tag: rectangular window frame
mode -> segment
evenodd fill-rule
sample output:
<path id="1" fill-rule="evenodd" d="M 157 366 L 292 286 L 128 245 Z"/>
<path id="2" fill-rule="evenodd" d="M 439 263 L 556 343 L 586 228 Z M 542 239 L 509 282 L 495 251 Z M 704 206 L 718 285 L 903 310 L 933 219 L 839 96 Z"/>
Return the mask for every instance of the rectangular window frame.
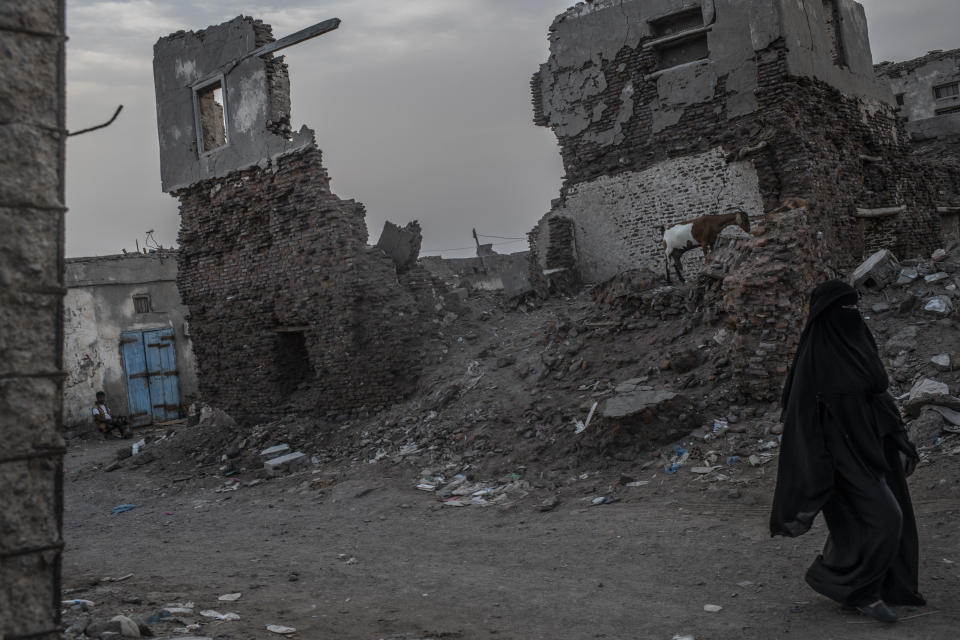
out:
<path id="1" fill-rule="evenodd" d="M 152 302 L 149 294 L 134 294 L 132 297 L 135 314 L 144 314 L 152 312 Z"/>
<path id="2" fill-rule="evenodd" d="M 650 31 L 655 37 L 643 44 L 643 49 L 653 49 L 657 54 L 657 68 L 651 75 L 659 77 L 663 72 L 692 64 L 708 62 L 710 58 L 709 33 L 712 29 L 712 25 L 704 24 L 703 6 L 699 5 L 685 7 L 678 11 L 651 19 L 647 21 Z M 664 53 L 678 48 L 693 42 L 702 42 L 705 52 L 703 56 L 669 64 L 664 62 Z M 687 23 L 687 28 L 675 31 L 670 28 L 673 22 Z M 694 16 L 699 17 L 699 25 L 689 19 Z"/>
<path id="3" fill-rule="evenodd" d="M 230 146 L 229 123 L 228 108 L 229 100 L 224 74 L 218 74 L 192 85 L 192 98 L 194 114 L 197 146 L 199 156 L 206 156 L 217 152 Z M 203 142 L 203 130 L 201 122 L 200 111 L 199 94 L 206 88 L 219 82 L 222 94 L 223 119 L 224 135 L 225 140 L 224 144 L 211 149 L 205 149 Z"/>
<path id="4" fill-rule="evenodd" d="M 934 100 L 942 100 L 955 99 L 960 97 L 960 80 L 937 85 L 933 87 Z"/>

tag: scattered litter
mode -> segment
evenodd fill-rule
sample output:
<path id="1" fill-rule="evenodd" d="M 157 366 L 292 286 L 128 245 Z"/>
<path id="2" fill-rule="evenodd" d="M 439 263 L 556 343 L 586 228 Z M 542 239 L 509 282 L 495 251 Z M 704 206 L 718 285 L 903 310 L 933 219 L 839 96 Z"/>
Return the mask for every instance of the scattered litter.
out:
<path id="1" fill-rule="evenodd" d="M 201 626 L 198 622 L 181 627 L 176 627 L 172 630 L 176 633 L 191 633 L 200 630 Z M 187 638 L 183 638 L 179 640 L 190 640 Z"/>
<path id="2" fill-rule="evenodd" d="M 790 612 L 796 614 L 803 613 L 804 610 L 802 606 L 796 605 L 795 605 L 791 607 Z"/>
<path id="3" fill-rule="evenodd" d="M 613 496 L 599 496 L 601 497 L 594 498 L 591 502 L 594 506 L 606 504 L 609 504 L 620 501 L 618 500 L 620 499 Z"/>
<path id="4" fill-rule="evenodd" d="M 719 464 L 718 466 L 700 467 L 695 467 L 691 468 L 691 472 L 695 474 L 708 474 L 720 468 Z"/>
<path id="5" fill-rule="evenodd" d="M 123 504 L 117 506 L 112 509 L 112 514 L 115 515 L 134 509 L 136 506 L 132 504 Z"/>
<path id="6" fill-rule="evenodd" d="M 703 608 L 704 611 L 714 613 L 721 611 L 723 608 L 722 606 L 713 604 L 705 604 Z"/>
<path id="7" fill-rule="evenodd" d="M 695 639 L 693 635 L 680 635 L 678 634 L 673 636 L 672 640 L 695 640 Z"/>
<path id="8" fill-rule="evenodd" d="M 685 463 L 689 457 L 689 452 L 688 450 L 677 445 L 674 446 L 674 455 L 670 462 L 664 467 L 664 472 L 671 475 L 676 473 Z"/>
<path id="9" fill-rule="evenodd" d="M 70 599 L 68 600 L 63 600 L 62 603 L 64 605 L 79 605 L 86 608 L 91 608 L 95 606 L 95 603 L 89 600 L 83 599 Z"/>
<path id="10" fill-rule="evenodd" d="M 740 456 L 732 455 L 734 456 L 729 456 L 726 461 L 727 466 L 732 465 L 740 461 Z"/>
<path id="11" fill-rule="evenodd" d="M 114 578 L 115 577 L 104 577 L 99 580 L 102 582 L 119 582 L 124 581 L 134 576 L 134 573 L 129 573 L 122 576 Z"/>
<path id="12" fill-rule="evenodd" d="M 214 610 L 204 610 L 200 612 L 200 615 L 206 617 L 226 621 L 238 620 L 241 618 L 238 614 L 230 612 L 228 613 L 221 613 Z"/>
<path id="13" fill-rule="evenodd" d="M 761 444 L 758 448 L 761 451 L 765 451 L 773 449 L 779 447 L 779 442 L 774 440 L 770 440 Z"/>
<path id="14" fill-rule="evenodd" d="M 277 634 L 288 635 L 296 632 L 296 628 L 280 625 L 276 625 L 272 624 L 270 625 L 266 625 L 267 630 Z"/>
<path id="15" fill-rule="evenodd" d="M 579 434 L 584 432 L 589 426 L 595 411 L 599 403 L 595 401 L 591 407 L 586 419 L 584 422 L 578 421 L 575 422 L 575 434 Z"/>
<path id="16" fill-rule="evenodd" d="M 712 431 L 714 435 L 719 435 L 726 432 L 729 428 L 728 421 L 723 419 L 715 419 L 713 424 Z"/>
<path id="17" fill-rule="evenodd" d="M 242 595 L 242 593 L 238 592 L 236 593 L 230 593 L 219 596 L 218 599 L 220 601 L 235 601 L 239 599 Z"/>
<path id="18" fill-rule="evenodd" d="M 638 487 L 643 486 L 649 484 L 649 481 L 631 481 L 633 482 L 629 482 L 624 486 L 631 487 Z"/>
<path id="19" fill-rule="evenodd" d="M 133 456 L 139 455 L 140 451 L 147 445 L 145 439 L 141 439 L 132 445 L 131 450 Z"/>
<path id="20" fill-rule="evenodd" d="M 238 490 L 241 486 L 241 482 L 235 479 L 231 479 L 226 481 L 225 483 L 213 490 L 217 493 L 219 493 Z"/>
<path id="21" fill-rule="evenodd" d="M 129 617 L 121 615 L 117 615 L 111 618 L 111 622 L 118 622 L 120 627 L 120 635 L 124 637 L 140 637 L 140 633 L 138 625 Z"/>

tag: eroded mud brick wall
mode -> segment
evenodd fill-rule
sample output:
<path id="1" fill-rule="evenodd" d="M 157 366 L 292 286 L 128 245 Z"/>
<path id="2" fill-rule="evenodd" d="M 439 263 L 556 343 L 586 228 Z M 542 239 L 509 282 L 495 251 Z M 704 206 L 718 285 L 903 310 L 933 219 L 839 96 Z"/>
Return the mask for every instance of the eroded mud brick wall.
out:
<path id="1" fill-rule="evenodd" d="M 60 554 L 62 547 L 62 466 L 63 442 L 61 437 L 63 273 L 64 168 L 64 2 L 55 0 L 12 2 L 0 0 L 0 54 L 5 62 L 0 68 L 0 258 L 0 433 L 4 437 L 0 453 L 0 638 L 60 639 Z"/>
<path id="2" fill-rule="evenodd" d="M 189 313 L 201 397 L 240 416 L 266 415 L 279 410 L 296 409 L 332 414 L 378 410 L 399 400 L 415 386 L 425 354 L 423 346 L 437 316 L 434 282 L 427 272 L 414 266 L 398 276 L 396 265 L 380 249 L 368 247 L 363 205 L 334 195 L 311 130 L 289 131 L 289 77 L 279 57 L 245 55 L 273 39 L 268 24 L 242 17 L 198 32 L 179 32 L 157 42 L 154 61 L 163 186 L 180 200 L 181 223 L 178 286 Z M 218 110 L 204 110 L 199 100 L 211 86 L 220 88 Z M 220 129 L 221 139 L 202 130 L 211 123 Z"/>
<path id="3" fill-rule="evenodd" d="M 935 207 L 923 185 L 923 176 L 908 161 L 907 139 L 896 115 L 891 91 L 874 77 L 863 6 L 851 0 L 703 0 L 694 4 L 683 0 L 600 1 L 578 5 L 557 17 L 550 29 L 551 56 L 532 79 L 534 122 L 553 128 L 560 144 L 566 174 L 561 196 L 539 226 L 558 216 L 573 221 L 578 265 L 585 282 L 595 282 L 639 266 L 663 270 L 659 227 L 703 215 L 745 210 L 755 223 L 788 197 L 810 198 L 810 225 L 823 232 L 828 251 L 835 251 L 838 266 L 850 266 L 878 245 L 885 244 L 903 256 L 927 251 L 938 245 L 939 229 Z M 549 234 L 535 229 L 537 268 L 545 269 Z M 686 257 L 688 268 L 696 267 L 700 253 Z"/>
<path id="4" fill-rule="evenodd" d="M 415 383 L 421 362 L 417 354 L 420 312 L 412 291 L 400 285 L 393 263 L 377 249 L 368 249 L 363 206 L 332 194 L 319 149 L 309 149 L 279 158 L 271 169 L 256 168 L 201 182 L 178 192 L 181 214 L 179 288 L 191 315 L 190 322 L 202 395 L 224 407 L 245 414 L 259 414 L 290 403 L 330 411 L 375 410 L 398 400 Z"/>

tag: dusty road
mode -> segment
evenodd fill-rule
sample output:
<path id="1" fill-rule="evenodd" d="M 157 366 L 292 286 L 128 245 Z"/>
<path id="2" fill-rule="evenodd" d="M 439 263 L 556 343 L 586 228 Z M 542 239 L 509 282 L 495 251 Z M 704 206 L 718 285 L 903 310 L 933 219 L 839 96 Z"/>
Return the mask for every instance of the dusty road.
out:
<path id="1" fill-rule="evenodd" d="M 553 512 L 537 512 L 537 495 L 507 507 L 440 508 L 433 496 L 413 489 L 414 469 L 362 464 L 336 474 L 336 483 L 319 490 L 306 485 L 330 470 L 308 471 L 230 492 L 216 493 L 221 477 L 179 478 L 176 473 L 152 471 L 150 464 L 105 474 L 100 467 L 112 460 L 117 442 L 78 442 L 66 458 L 64 587 L 70 597 L 93 599 L 95 615 L 151 615 L 166 603 L 193 601 L 196 608 L 239 613 L 241 620 L 220 622 L 194 615 L 184 622 L 202 622 L 198 636 L 238 639 L 278 637 L 264 629 L 268 623 L 296 627 L 296 637 L 371 640 L 382 638 L 652 639 L 691 636 L 699 640 L 746 638 L 852 638 L 953 639 L 960 624 L 960 548 L 957 543 L 959 456 L 948 456 L 919 470 L 912 480 L 922 543 L 921 586 L 931 605 L 917 610 L 900 609 L 902 617 L 928 613 L 887 628 L 857 615 L 845 614 L 806 588 L 801 575 L 826 537 L 822 524 L 798 540 L 770 539 L 765 531 L 772 470 L 733 499 L 725 486 L 698 484 L 692 474 L 664 475 L 655 468 L 636 473 L 651 484 L 629 489 L 618 503 L 589 507 L 589 498 L 568 497 Z M 157 636 L 176 637 L 177 623 L 150 624 Z M 124 502 L 137 505 L 132 511 L 111 516 L 111 508 Z M 218 595 L 242 591 L 236 602 L 217 602 Z M 128 580 L 95 584 L 98 579 L 133 573 Z M 718 613 L 704 611 L 706 603 L 723 606 Z"/>

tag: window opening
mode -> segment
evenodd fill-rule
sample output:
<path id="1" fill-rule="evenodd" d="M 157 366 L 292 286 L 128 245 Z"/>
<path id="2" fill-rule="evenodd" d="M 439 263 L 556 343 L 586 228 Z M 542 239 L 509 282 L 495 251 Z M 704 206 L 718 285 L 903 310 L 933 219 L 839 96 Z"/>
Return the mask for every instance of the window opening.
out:
<path id="1" fill-rule="evenodd" d="M 831 55 L 833 63 L 838 66 L 846 66 L 846 59 L 842 35 L 842 21 L 837 0 L 822 0 L 824 21 L 831 48 Z"/>
<path id="2" fill-rule="evenodd" d="M 208 152 L 227 144 L 227 139 L 225 113 L 225 101 L 222 80 L 218 79 L 195 90 L 195 104 L 197 115 L 200 143 L 200 153 Z"/>
<path id="3" fill-rule="evenodd" d="M 945 115 L 957 113 L 960 113 L 960 104 L 955 106 L 948 107 L 937 109 L 935 111 L 935 115 L 939 116 L 941 115 Z"/>
<path id="4" fill-rule="evenodd" d="M 905 98 L 905 94 L 903 93 L 899 93 L 895 95 L 896 103 L 899 106 L 903 106 L 905 102 L 904 100 Z"/>
<path id="5" fill-rule="evenodd" d="M 650 21 L 650 26 L 655 37 L 663 37 L 673 35 L 704 26 L 703 21 L 702 7 L 696 7 L 678 13 L 663 17 Z"/>
<path id="6" fill-rule="evenodd" d="M 960 95 L 960 83 L 956 82 L 946 84 L 934 87 L 934 94 L 936 99 L 941 99 L 953 97 Z"/>
<path id="7" fill-rule="evenodd" d="M 151 312 L 151 301 L 149 295 L 134 295 L 133 300 L 135 312 L 139 314 Z"/>
<path id="8" fill-rule="evenodd" d="M 275 363 L 277 390 L 282 396 L 290 396 L 300 384 L 313 377 L 313 371 L 310 361 L 304 331 L 281 330 L 277 332 L 277 339 L 275 355 Z"/>
<path id="9" fill-rule="evenodd" d="M 656 19 L 649 22 L 653 36 L 666 41 L 651 43 L 658 50 L 658 71 L 709 57 L 708 36 L 704 27 L 702 7 L 695 7 L 683 11 Z M 683 35 L 690 31 L 688 36 Z"/>

